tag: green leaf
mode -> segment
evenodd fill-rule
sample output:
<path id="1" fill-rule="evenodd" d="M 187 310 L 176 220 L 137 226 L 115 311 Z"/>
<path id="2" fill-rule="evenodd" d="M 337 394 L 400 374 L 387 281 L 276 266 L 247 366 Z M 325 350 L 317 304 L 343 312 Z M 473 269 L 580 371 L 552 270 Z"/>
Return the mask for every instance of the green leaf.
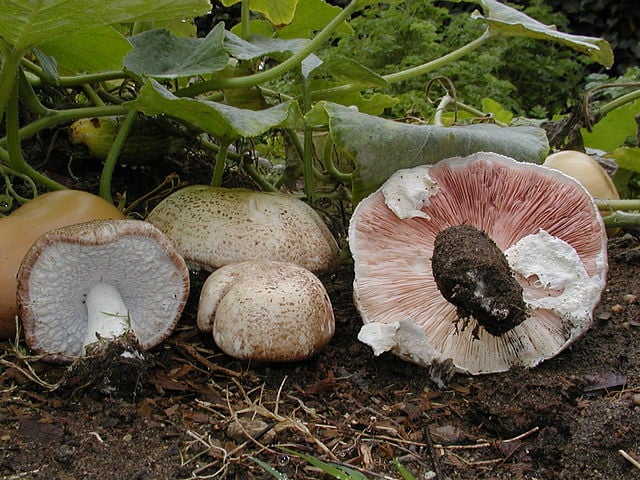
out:
<path id="1" fill-rule="evenodd" d="M 640 148 L 636 147 L 620 147 L 605 155 L 608 158 L 612 158 L 615 160 L 619 167 L 633 172 L 640 173 Z"/>
<path id="2" fill-rule="evenodd" d="M 230 31 L 225 33 L 224 47 L 230 55 L 240 60 L 249 60 L 266 56 L 273 56 L 276 54 L 282 54 L 288 56 L 296 53 L 305 47 L 310 42 L 305 39 L 297 39 L 287 40 L 275 38 L 269 38 L 258 35 L 252 36 L 246 41 Z"/>
<path id="3" fill-rule="evenodd" d="M 581 130 L 583 140 L 586 147 L 607 151 L 611 151 L 624 144 L 629 137 L 635 136 L 637 125 L 634 118 L 640 111 L 640 99 L 636 101 L 622 105 L 610 112 L 597 123 L 594 126 L 590 132 L 585 129 Z"/>
<path id="4" fill-rule="evenodd" d="M 131 37 L 130 41 L 134 48 L 126 57 L 124 64 L 126 69 L 139 75 L 147 75 L 152 77 L 173 79 L 183 77 L 201 75 L 222 70 L 227 65 L 228 57 L 223 45 L 224 34 L 224 24 L 217 24 L 204 39 L 176 37 L 167 30 L 163 29 L 150 30 Z"/>
<path id="5" fill-rule="evenodd" d="M 17 52 L 24 53 L 32 47 L 48 41 L 111 24 L 141 21 L 159 21 L 180 18 L 191 18 L 208 13 L 212 7 L 208 0 L 113 0 L 96 2 L 92 0 L 0 0 L 0 37 Z"/>
<path id="6" fill-rule="evenodd" d="M 298 0 L 250 0 L 250 10 L 256 11 L 263 14 L 273 25 L 280 25 L 289 24 L 293 18 Z"/>
<path id="7" fill-rule="evenodd" d="M 320 70 L 330 73 L 334 78 L 350 84 L 365 88 L 388 88 L 389 84 L 385 79 L 368 68 L 354 60 L 341 56 L 337 56 L 324 62 Z"/>
<path id="8" fill-rule="evenodd" d="M 251 456 L 248 458 L 259 464 L 264 470 L 278 480 L 289 480 L 286 475 L 278 471 L 271 466 L 265 462 L 257 458 Z"/>
<path id="9" fill-rule="evenodd" d="M 125 37 L 113 28 L 109 26 L 105 26 L 55 39 L 40 45 L 40 50 L 46 54 L 56 59 L 60 73 L 66 75 L 73 75 L 123 69 L 123 60 L 132 47 Z"/>
<path id="10" fill-rule="evenodd" d="M 230 142 L 241 137 L 253 137 L 261 134 L 273 128 L 293 128 L 298 126 L 301 121 L 301 115 L 297 103 L 289 101 L 264 110 L 257 111 L 242 109 L 223 104 L 199 99 L 183 98 L 177 97 L 160 85 L 157 81 L 151 79 L 141 89 L 137 99 L 123 104 L 128 108 L 137 110 L 149 115 L 165 114 L 181 120 L 226 142 Z"/>
<path id="11" fill-rule="evenodd" d="M 378 188 L 391 174 L 399 169 L 425 164 L 433 164 L 442 159 L 457 156 L 465 156 L 478 151 L 489 151 L 509 156 L 518 160 L 539 163 L 543 161 L 548 151 L 548 143 L 544 130 L 536 127 L 500 127 L 489 124 L 450 127 L 409 125 L 364 114 L 343 106 L 327 102 L 322 105 L 326 111 L 330 132 L 336 144 L 356 158 L 357 167 L 352 176 L 352 188 L 354 201 L 358 201 Z M 315 110 L 313 119 L 323 121 L 322 116 Z"/>
<path id="12" fill-rule="evenodd" d="M 298 5 L 293 18 L 290 23 L 279 30 L 277 35 L 281 38 L 309 38 L 316 32 L 323 28 L 340 13 L 341 9 L 339 7 L 330 5 L 323 0 L 299 0 Z M 353 34 L 353 30 L 347 23 L 343 23 L 336 33 L 343 35 L 349 35 Z"/>
<path id="13" fill-rule="evenodd" d="M 500 122 L 510 124 L 513 118 L 513 113 L 505 109 L 502 104 L 490 98 L 482 98 L 482 110 L 483 112 L 491 114 L 494 119 Z"/>
<path id="14" fill-rule="evenodd" d="M 249 35 L 259 35 L 271 38 L 274 34 L 274 29 L 273 25 L 268 22 L 264 20 L 251 20 L 249 23 Z M 241 35 L 242 31 L 242 24 L 238 23 L 231 28 L 231 32 L 237 35 Z"/>
<path id="15" fill-rule="evenodd" d="M 607 67 L 612 67 L 614 59 L 613 52 L 608 42 L 601 38 L 582 36 L 559 32 L 555 26 L 544 24 L 511 7 L 494 0 L 475 0 L 475 3 L 480 4 L 485 12 L 484 16 L 478 12 L 473 13 L 474 18 L 481 19 L 488 24 L 492 33 L 511 36 L 520 36 L 559 42 L 587 55 L 593 60 Z"/>

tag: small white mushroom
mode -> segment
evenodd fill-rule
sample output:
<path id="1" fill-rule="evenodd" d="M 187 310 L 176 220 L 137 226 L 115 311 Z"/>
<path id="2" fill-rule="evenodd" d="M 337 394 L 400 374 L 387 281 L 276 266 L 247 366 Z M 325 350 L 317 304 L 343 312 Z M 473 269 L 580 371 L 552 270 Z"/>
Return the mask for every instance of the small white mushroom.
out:
<path id="1" fill-rule="evenodd" d="M 131 332 L 142 350 L 149 349 L 168 337 L 175 327 L 185 305 L 189 292 L 189 276 L 185 262 L 162 232 L 147 222 L 132 220 L 99 220 L 51 230 L 38 238 L 24 258 L 18 273 L 18 305 L 27 345 L 36 352 L 46 355 L 52 360 L 65 361 L 85 354 L 86 347 L 100 339 L 114 339 Z"/>
<path id="2" fill-rule="evenodd" d="M 318 278 L 309 271 L 292 263 L 271 261 L 247 261 L 222 267 L 211 274 L 203 285 L 199 303 L 197 321 L 199 329 L 205 332 L 212 332 L 214 340 L 220 349 L 232 357 L 245 360 L 280 362 L 301 360 L 317 354 L 330 340 L 334 334 L 335 324 L 331 303 L 324 287 Z"/>
<path id="3" fill-rule="evenodd" d="M 216 188 L 202 185 L 195 185 L 181 189 L 166 198 L 148 214 L 147 220 L 165 233 L 188 263 L 211 270 L 228 264 L 257 259 L 291 262 L 315 272 L 325 272 L 334 269 L 340 262 L 339 250 L 335 239 L 316 211 L 307 204 L 291 195 L 260 192 L 243 189 Z"/>

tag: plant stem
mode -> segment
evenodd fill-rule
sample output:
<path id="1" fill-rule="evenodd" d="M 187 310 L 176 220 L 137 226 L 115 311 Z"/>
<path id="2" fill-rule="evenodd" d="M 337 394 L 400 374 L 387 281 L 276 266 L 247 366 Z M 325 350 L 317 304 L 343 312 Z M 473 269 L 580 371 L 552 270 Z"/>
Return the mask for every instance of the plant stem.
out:
<path id="1" fill-rule="evenodd" d="M 73 76 L 61 76 L 56 86 L 65 87 L 71 87 L 85 85 L 83 84 L 98 83 L 104 81 L 128 78 L 124 71 L 107 71 Z M 41 67 L 25 59 L 21 59 L 21 64 L 26 70 L 32 72 L 39 79 L 31 83 L 35 86 L 41 86 L 45 83 L 41 80 L 43 74 Z"/>
<path id="2" fill-rule="evenodd" d="M 333 161 L 333 148 L 334 144 L 330 137 L 328 137 L 325 142 L 323 156 L 324 165 L 327 171 L 332 178 L 337 181 L 341 182 L 350 183 L 352 180 L 352 175 L 349 173 L 345 173 L 339 170 L 336 166 Z"/>
<path id="3" fill-rule="evenodd" d="M 8 103 L 13 91 L 14 84 L 16 80 L 19 63 L 21 57 L 13 50 L 9 50 L 4 57 L 0 71 L 0 122 L 4 117 L 5 109 L 8 109 Z"/>
<path id="4" fill-rule="evenodd" d="M 113 203 L 111 192 L 111 186 L 112 176 L 117 160 L 135 121 L 137 117 L 137 111 L 130 110 L 122 123 L 119 127 L 104 164 L 100 179 L 99 188 L 99 195 L 108 202 Z"/>
<path id="5" fill-rule="evenodd" d="M 11 90 L 6 102 L 6 127 L 7 135 L 6 140 L 9 159 L 9 166 L 20 174 L 24 174 L 35 182 L 40 184 L 50 190 L 56 190 L 65 189 L 64 186 L 45 176 L 38 172 L 25 162 L 21 149 L 19 131 L 19 116 L 18 93 L 18 86 L 16 82 L 13 82 Z"/>
<path id="6" fill-rule="evenodd" d="M 597 112 L 599 115 L 604 116 L 613 110 L 633 101 L 640 98 L 640 89 L 638 89 L 633 91 L 619 97 L 611 101 L 599 108 Z"/>
<path id="7" fill-rule="evenodd" d="M 225 141 L 221 141 L 220 148 L 216 156 L 214 168 L 212 178 L 210 184 L 213 187 L 220 187 L 222 184 L 223 176 L 226 163 L 228 149 L 231 142 Z"/>
<path id="8" fill-rule="evenodd" d="M 595 202 L 600 211 L 609 211 L 607 212 L 619 211 L 640 210 L 640 199 L 632 199 L 612 200 L 608 200 L 596 199 Z"/>
<path id="9" fill-rule="evenodd" d="M 313 168 L 313 132 L 309 126 L 305 124 L 304 133 L 304 143 L 302 160 L 304 188 L 305 197 L 310 201 L 315 200 L 315 194 Z M 311 109 L 311 103 L 309 79 L 303 75 L 303 113 L 305 114 Z"/>
<path id="10" fill-rule="evenodd" d="M 299 51 L 283 62 L 272 68 L 264 71 L 239 77 L 223 78 L 218 78 L 198 83 L 174 93 L 179 97 L 189 96 L 193 96 L 210 91 L 220 89 L 243 88 L 248 88 L 277 78 L 298 65 L 308 56 L 312 53 L 337 30 L 346 19 L 347 19 L 357 10 L 358 4 L 358 0 L 352 0 L 342 11 Z"/>
<path id="11" fill-rule="evenodd" d="M 19 131 L 19 139 L 23 140 L 36 134 L 43 129 L 48 128 L 67 121 L 83 118 L 100 117 L 114 115 L 124 115 L 131 110 L 120 106 L 106 106 L 104 107 L 93 107 L 81 108 L 57 111 L 50 111 L 51 113 L 23 127 Z M 0 147 L 7 146 L 7 137 L 0 139 Z"/>
<path id="12" fill-rule="evenodd" d="M 442 67 L 466 55 L 480 47 L 490 39 L 497 36 L 486 30 L 481 36 L 456 50 L 433 61 L 391 74 L 381 77 L 389 83 L 395 83 L 413 78 L 425 74 Z M 361 87 L 348 84 L 320 90 L 318 90 L 312 93 L 312 100 L 325 99 L 337 95 L 360 90 Z"/>
<path id="13" fill-rule="evenodd" d="M 613 213 L 602 218 L 606 227 L 640 227 L 640 214 L 636 213 L 630 213 L 621 211 L 617 211 Z"/>
<path id="14" fill-rule="evenodd" d="M 244 40 L 248 39 L 250 32 L 250 23 L 249 25 L 250 17 L 250 10 L 249 8 L 250 0 L 242 0 L 241 5 L 241 35 Z"/>

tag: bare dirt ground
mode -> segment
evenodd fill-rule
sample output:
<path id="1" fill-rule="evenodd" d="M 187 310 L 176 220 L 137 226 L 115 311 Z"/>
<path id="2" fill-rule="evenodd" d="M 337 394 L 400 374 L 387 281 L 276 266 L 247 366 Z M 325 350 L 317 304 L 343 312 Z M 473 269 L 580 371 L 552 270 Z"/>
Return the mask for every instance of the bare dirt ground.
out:
<path id="1" fill-rule="evenodd" d="M 333 303 L 337 324 L 335 337 L 325 351 L 307 362 L 283 365 L 248 365 L 229 358 L 216 349 L 211 338 L 198 332 L 195 326 L 195 305 L 204 275 L 193 273 L 193 293 L 180 325 L 169 341 L 149 352 L 146 360 L 123 363 L 116 354 L 105 360 L 85 362 L 70 369 L 32 359 L 22 343 L 0 342 L 0 478 L 70 480 L 107 478 L 117 480 L 224 478 L 273 478 L 254 459 L 262 460 L 293 479 L 326 478 L 314 467 L 288 452 L 287 448 L 359 470 L 369 478 L 400 478 L 394 458 L 419 479 L 536 479 L 541 480 L 640 479 L 640 469 L 624 456 L 640 461 L 640 242 L 637 236 L 623 232 L 610 241 L 610 266 L 608 286 L 596 311 L 594 327 L 566 352 L 534 369 L 475 377 L 458 375 L 442 390 L 430 380 L 426 371 L 390 355 L 376 356 L 355 338 L 361 323 L 351 298 L 352 269 L 347 265 L 323 279 Z M 156 185 L 165 173 L 158 169 L 149 185 Z M 136 171 L 128 174 L 145 179 L 144 172 Z"/>

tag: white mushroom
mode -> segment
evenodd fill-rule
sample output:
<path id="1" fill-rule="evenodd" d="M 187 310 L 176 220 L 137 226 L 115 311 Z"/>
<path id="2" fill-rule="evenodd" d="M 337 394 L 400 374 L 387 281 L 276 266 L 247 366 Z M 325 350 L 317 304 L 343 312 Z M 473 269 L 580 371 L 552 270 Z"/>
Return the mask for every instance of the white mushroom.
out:
<path id="1" fill-rule="evenodd" d="M 607 268 L 606 235 L 602 220 L 590 195 L 578 182 L 559 171 L 489 153 L 478 153 L 468 157 L 448 159 L 432 166 L 421 166 L 396 172 L 379 190 L 361 202 L 355 210 L 350 223 L 349 241 L 355 264 L 354 297 L 364 323 L 358 339 L 372 346 L 376 355 L 389 350 L 422 366 L 451 360 L 458 370 L 474 374 L 503 371 L 513 366 L 531 367 L 556 355 L 583 334 L 592 325 L 592 312 L 605 285 Z"/>
<path id="2" fill-rule="evenodd" d="M 292 263 L 269 261 L 247 261 L 222 267 L 211 274 L 203 285 L 199 303 L 197 321 L 199 329 L 205 332 L 212 332 L 214 340 L 220 349 L 232 357 L 245 360 L 278 362 L 302 360 L 318 353 L 332 338 L 335 328 L 332 306 L 323 284 L 309 271 Z"/>
<path id="3" fill-rule="evenodd" d="M 18 304 L 27 344 L 34 351 L 62 361 L 84 355 L 86 347 L 102 338 L 113 339 L 131 332 L 142 349 L 152 348 L 171 334 L 179 318 L 189 295 L 189 279 L 186 265 L 171 243 L 159 230 L 149 223 L 135 220 L 99 220 L 56 229 L 42 235 L 33 245 L 24 258 L 18 274 Z"/>
<path id="4" fill-rule="evenodd" d="M 336 241 L 316 211 L 304 202 L 290 195 L 260 192 L 242 189 L 228 189 L 197 185 L 181 189 L 167 197 L 148 215 L 147 220 L 161 230 L 171 239 L 187 262 L 211 270 L 227 264 L 256 259 L 282 261 L 295 263 L 314 272 L 332 271 L 340 262 L 339 251 Z"/>

